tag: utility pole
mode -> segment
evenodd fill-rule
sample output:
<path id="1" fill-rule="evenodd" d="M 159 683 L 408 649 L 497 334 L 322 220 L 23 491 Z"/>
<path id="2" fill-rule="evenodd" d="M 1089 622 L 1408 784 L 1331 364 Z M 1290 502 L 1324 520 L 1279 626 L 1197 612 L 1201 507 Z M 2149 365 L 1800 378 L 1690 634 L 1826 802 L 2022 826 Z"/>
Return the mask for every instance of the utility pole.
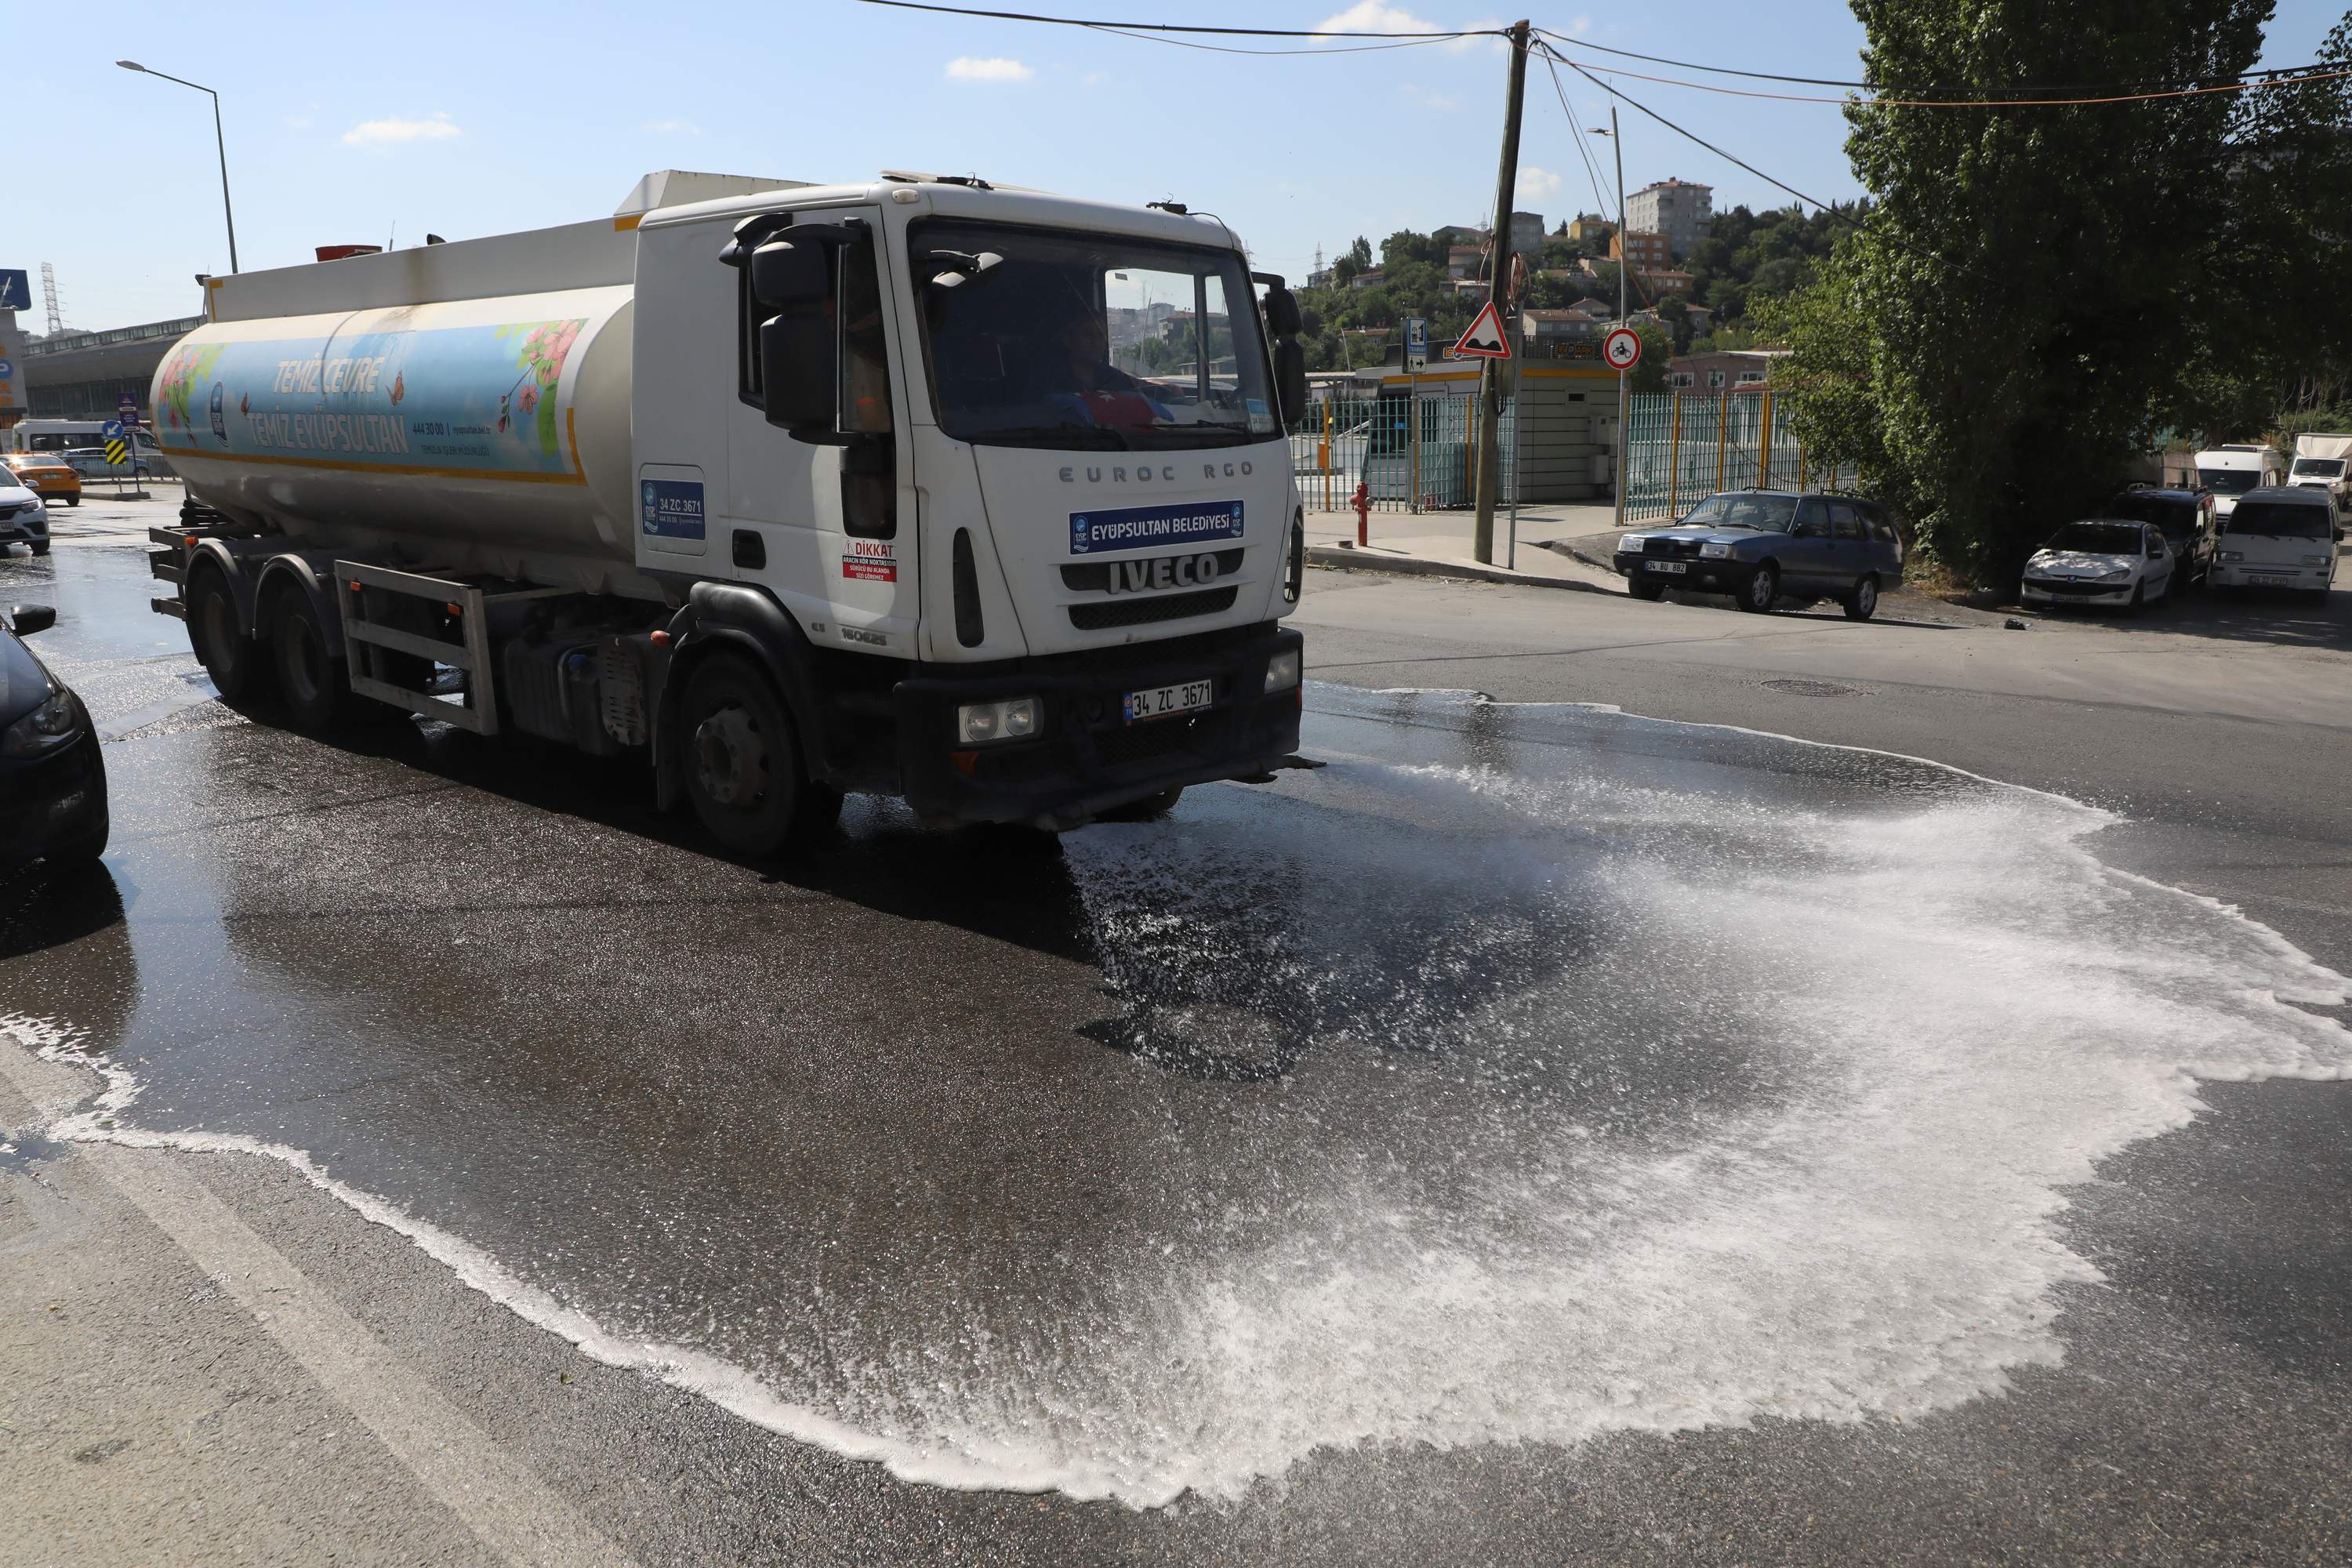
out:
<path id="1" fill-rule="evenodd" d="M 1505 30 L 1510 48 L 1508 90 L 1495 206 L 1489 300 L 1496 310 L 1498 324 L 1506 319 L 1510 287 L 1511 232 L 1522 117 L 1522 105 L 1530 27 L 1524 18 Z M 1492 564 L 1494 557 L 1494 516 L 1499 480 L 1500 374 L 1496 360 L 1483 361 L 1480 377 L 1476 479 L 1475 491 L 1474 556 L 1479 563 Z"/>
<path id="2" fill-rule="evenodd" d="M 1611 105 L 1611 140 L 1614 154 L 1618 199 L 1618 226 L 1620 258 L 1619 325 L 1628 327 L 1627 271 L 1633 259 L 1626 230 L 1626 205 L 1623 183 L 1622 141 L 1614 101 Z M 1616 524 L 1623 525 L 1626 485 L 1625 465 L 1629 450 L 1628 430 L 1630 375 L 1626 370 L 1619 370 L 1619 415 L 1613 468 Z"/>

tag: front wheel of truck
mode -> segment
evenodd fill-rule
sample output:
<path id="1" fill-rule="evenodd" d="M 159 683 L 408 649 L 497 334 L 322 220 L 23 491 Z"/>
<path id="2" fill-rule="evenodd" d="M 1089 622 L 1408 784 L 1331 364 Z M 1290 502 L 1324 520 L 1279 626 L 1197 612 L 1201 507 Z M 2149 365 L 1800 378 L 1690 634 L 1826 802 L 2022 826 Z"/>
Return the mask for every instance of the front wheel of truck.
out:
<path id="1" fill-rule="evenodd" d="M 688 679 L 679 736 L 683 778 L 698 815 L 713 836 L 731 851 L 758 857 L 775 853 L 793 837 L 809 790 L 803 771 L 799 742 L 786 708 L 763 673 L 747 660 L 719 653 L 698 666 Z"/>

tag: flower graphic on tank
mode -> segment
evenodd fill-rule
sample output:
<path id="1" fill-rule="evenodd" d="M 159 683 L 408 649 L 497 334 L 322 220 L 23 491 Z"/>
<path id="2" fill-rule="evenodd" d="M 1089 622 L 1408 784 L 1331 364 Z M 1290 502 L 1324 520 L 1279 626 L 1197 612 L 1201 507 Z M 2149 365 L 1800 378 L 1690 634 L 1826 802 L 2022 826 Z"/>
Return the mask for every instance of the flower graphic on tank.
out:
<path id="1" fill-rule="evenodd" d="M 201 346 L 183 343 L 165 359 L 157 382 L 155 398 L 161 420 L 167 429 L 193 429 L 194 422 L 189 405 L 198 385 L 209 378 L 224 350 L 217 344 Z"/>
<path id="2" fill-rule="evenodd" d="M 518 375 L 500 399 L 497 426 L 502 435 L 511 427 L 550 458 L 559 451 L 558 399 L 552 395 L 559 384 L 563 366 L 585 322 L 585 318 L 509 324 L 497 329 L 501 339 L 520 338 L 515 362 Z"/>

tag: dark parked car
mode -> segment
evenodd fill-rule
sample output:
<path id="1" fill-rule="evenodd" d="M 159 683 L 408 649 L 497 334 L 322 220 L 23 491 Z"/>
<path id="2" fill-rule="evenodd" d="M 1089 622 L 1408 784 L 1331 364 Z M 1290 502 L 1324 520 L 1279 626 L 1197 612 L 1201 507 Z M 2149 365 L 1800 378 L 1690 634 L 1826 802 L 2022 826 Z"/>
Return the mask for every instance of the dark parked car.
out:
<path id="1" fill-rule="evenodd" d="M 37 858 L 56 862 L 96 859 L 106 847 L 110 826 L 105 775 L 99 738 L 79 699 L 39 661 L 19 639 L 54 625 L 53 608 L 16 604 L 0 620 L 0 868 L 13 868 Z"/>
<path id="2" fill-rule="evenodd" d="M 2214 498 L 2210 491 L 2135 486 L 2113 498 L 2098 514 L 2101 518 L 2136 521 L 2158 527 L 2175 558 L 2175 585 L 2207 585 L 2218 553 L 2218 528 Z"/>
<path id="3" fill-rule="evenodd" d="M 1900 585 L 1904 550 L 1891 519 L 1878 503 L 1844 496 L 1751 489 L 1716 493 L 1670 526 L 1622 534 L 1612 560 L 1634 597 L 1655 600 L 1667 589 L 1732 595 L 1744 610 L 1768 613 L 1782 601 L 1829 598 L 1843 604 L 1849 619 L 1870 619 L 1882 590 Z"/>

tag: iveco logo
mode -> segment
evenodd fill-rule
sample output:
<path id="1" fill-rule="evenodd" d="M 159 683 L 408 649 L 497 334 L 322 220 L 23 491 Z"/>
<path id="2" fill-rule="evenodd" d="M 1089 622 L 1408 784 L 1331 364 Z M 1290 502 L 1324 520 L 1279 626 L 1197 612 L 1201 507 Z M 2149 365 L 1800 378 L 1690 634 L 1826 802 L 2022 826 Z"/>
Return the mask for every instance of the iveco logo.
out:
<path id="1" fill-rule="evenodd" d="M 1106 591 L 1113 595 L 1180 587 L 1205 586 L 1213 583 L 1221 572 L 1215 554 L 1205 554 L 1111 562 Z"/>

